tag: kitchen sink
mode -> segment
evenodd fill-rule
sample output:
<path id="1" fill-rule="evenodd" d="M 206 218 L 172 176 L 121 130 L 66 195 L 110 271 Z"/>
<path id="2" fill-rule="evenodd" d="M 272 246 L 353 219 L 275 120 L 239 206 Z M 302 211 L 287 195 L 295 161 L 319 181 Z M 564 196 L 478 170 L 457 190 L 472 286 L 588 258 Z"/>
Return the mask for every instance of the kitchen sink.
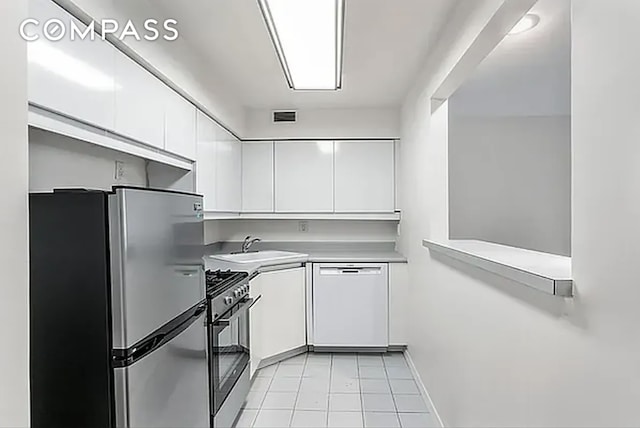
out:
<path id="1" fill-rule="evenodd" d="M 285 263 L 290 261 L 295 262 L 308 256 L 304 254 L 282 251 L 268 250 L 270 251 L 262 251 L 243 253 L 212 255 L 209 258 L 227 262 L 243 264 L 264 264 L 268 265 Z"/>

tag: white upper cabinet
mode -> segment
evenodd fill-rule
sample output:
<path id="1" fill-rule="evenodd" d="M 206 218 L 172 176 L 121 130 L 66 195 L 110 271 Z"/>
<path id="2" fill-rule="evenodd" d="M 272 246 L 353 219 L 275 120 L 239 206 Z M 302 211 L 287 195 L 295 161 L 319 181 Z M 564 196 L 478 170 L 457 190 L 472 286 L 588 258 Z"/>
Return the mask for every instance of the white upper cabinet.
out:
<path id="1" fill-rule="evenodd" d="M 165 150 L 191 160 L 196 160 L 196 108 L 188 101 L 168 87 L 165 87 Z"/>
<path id="2" fill-rule="evenodd" d="M 274 211 L 274 143 L 270 141 L 265 142 L 248 142 L 242 144 L 242 212 L 261 212 L 268 213 Z"/>
<path id="3" fill-rule="evenodd" d="M 216 177 L 217 157 L 216 124 L 201 112 L 197 110 L 197 152 L 196 175 L 196 191 L 204 196 L 204 211 L 216 211 L 216 187 L 217 181 Z"/>
<path id="4" fill-rule="evenodd" d="M 236 213 L 241 211 L 242 153 L 241 143 L 235 138 L 211 119 L 201 112 L 197 110 L 197 148 L 196 181 L 197 192 L 204 196 L 204 211 L 232 212 Z"/>
<path id="5" fill-rule="evenodd" d="M 333 198 L 334 180 L 334 143 L 330 141 L 276 141 L 275 146 L 275 180 L 276 212 L 334 212 Z"/>
<path id="6" fill-rule="evenodd" d="M 42 26 L 28 25 L 25 32 L 30 35 L 40 35 L 39 40 L 28 43 L 28 87 L 29 101 L 34 104 L 55 111 L 101 128 L 114 129 L 114 92 L 116 88 L 114 80 L 114 65 L 116 49 L 96 36 L 94 41 L 88 39 L 71 41 L 68 36 L 57 42 L 48 41 L 41 33 Z M 52 18 L 60 19 L 68 29 L 72 20 L 83 31 L 86 27 L 69 15 L 50 0 L 30 0 L 29 5 L 29 16 L 43 23 Z"/>
<path id="7" fill-rule="evenodd" d="M 395 208 L 395 188 L 394 141 L 336 141 L 335 146 L 335 211 L 340 213 L 393 212 Z"/>
<path id="8" fill-rule="evenodd" d="M 230 212 L 241 212 L 242 172 L 242 150 L 240 141 L 239 141 L 216 123 L 217 146 L 216 155 L 216 206 L 215 211 Z"/>
<path id="9" fill-rule="evenodd" d="M 124 54 L 120 53 L 116 57 L 116 64 L 115 131 L 120 134 L 146 144 L 159 148 L 164 149 L 165 131 L 165 100 L 166 88 L 164 84 Z"/>

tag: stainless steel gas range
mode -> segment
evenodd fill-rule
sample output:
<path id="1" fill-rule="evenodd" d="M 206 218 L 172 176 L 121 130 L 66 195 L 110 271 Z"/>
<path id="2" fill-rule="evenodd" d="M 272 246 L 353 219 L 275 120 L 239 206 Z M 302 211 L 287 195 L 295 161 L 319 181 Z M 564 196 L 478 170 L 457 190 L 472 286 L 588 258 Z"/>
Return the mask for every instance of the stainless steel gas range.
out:
<path id="1" fill-rule="evenodd" d="M 212 423 L 215 428 L 231 427 L 241 409 L 250 387 L 250 339 L 249 335 L 250 327 L 249 310 L 258 299 L 249 298 L 249 275 L 244 272 L 218 271 L 206 271 L 208 310 L 208 338 L 210 353 L 210 375 Z"/>

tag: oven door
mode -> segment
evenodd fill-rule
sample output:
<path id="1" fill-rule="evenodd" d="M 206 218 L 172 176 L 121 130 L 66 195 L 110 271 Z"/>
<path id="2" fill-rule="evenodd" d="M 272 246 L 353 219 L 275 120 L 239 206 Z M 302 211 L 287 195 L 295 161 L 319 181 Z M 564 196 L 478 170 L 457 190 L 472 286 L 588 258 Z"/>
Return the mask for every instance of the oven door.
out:
<path id="1" fill-rule="evenodd" d="M 241 301 L 219 318 L 209 324 L 209 342 L 211 346 L 210 360 L 211 364 L 212 410 L 215 415 L 221 407 L 241 375 L 248 366 L 250 358 L 249 330 L 250 326 L 249 317 L 249 308 L 254 304 L 254 299 L 247 298 Z"/>

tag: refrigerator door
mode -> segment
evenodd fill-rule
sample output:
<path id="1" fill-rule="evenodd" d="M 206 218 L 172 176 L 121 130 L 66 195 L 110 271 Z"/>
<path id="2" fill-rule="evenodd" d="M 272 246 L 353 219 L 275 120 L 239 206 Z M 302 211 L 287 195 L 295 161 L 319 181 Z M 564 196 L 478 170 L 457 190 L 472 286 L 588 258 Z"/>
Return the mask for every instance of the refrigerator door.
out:
<path id="1" fill-rule="evenodd" d="M 174 428 L 178 427 L 203 428 L 210 426 L 209 386 L 208 375 L 208 356 L 206 332 L 206 311 L 201 307 L 192 317 L 174 332 L 166 335 L 159 346 L 128 366 L 114 369 L 116 405 L 116 428 Z"/>
<path id="2" fill-rule="evenodd" d="M 194 195 L 134 188 L 116 188 L 114 194 L 109 196 L 109 213 L 111 249 L 112 295 L 113 317 L 113 348 L 118 349 L 127 349 L 205 298 L 204 266 L 203 261 L 204 225 L 202 219 L 202 197 Z"/>

